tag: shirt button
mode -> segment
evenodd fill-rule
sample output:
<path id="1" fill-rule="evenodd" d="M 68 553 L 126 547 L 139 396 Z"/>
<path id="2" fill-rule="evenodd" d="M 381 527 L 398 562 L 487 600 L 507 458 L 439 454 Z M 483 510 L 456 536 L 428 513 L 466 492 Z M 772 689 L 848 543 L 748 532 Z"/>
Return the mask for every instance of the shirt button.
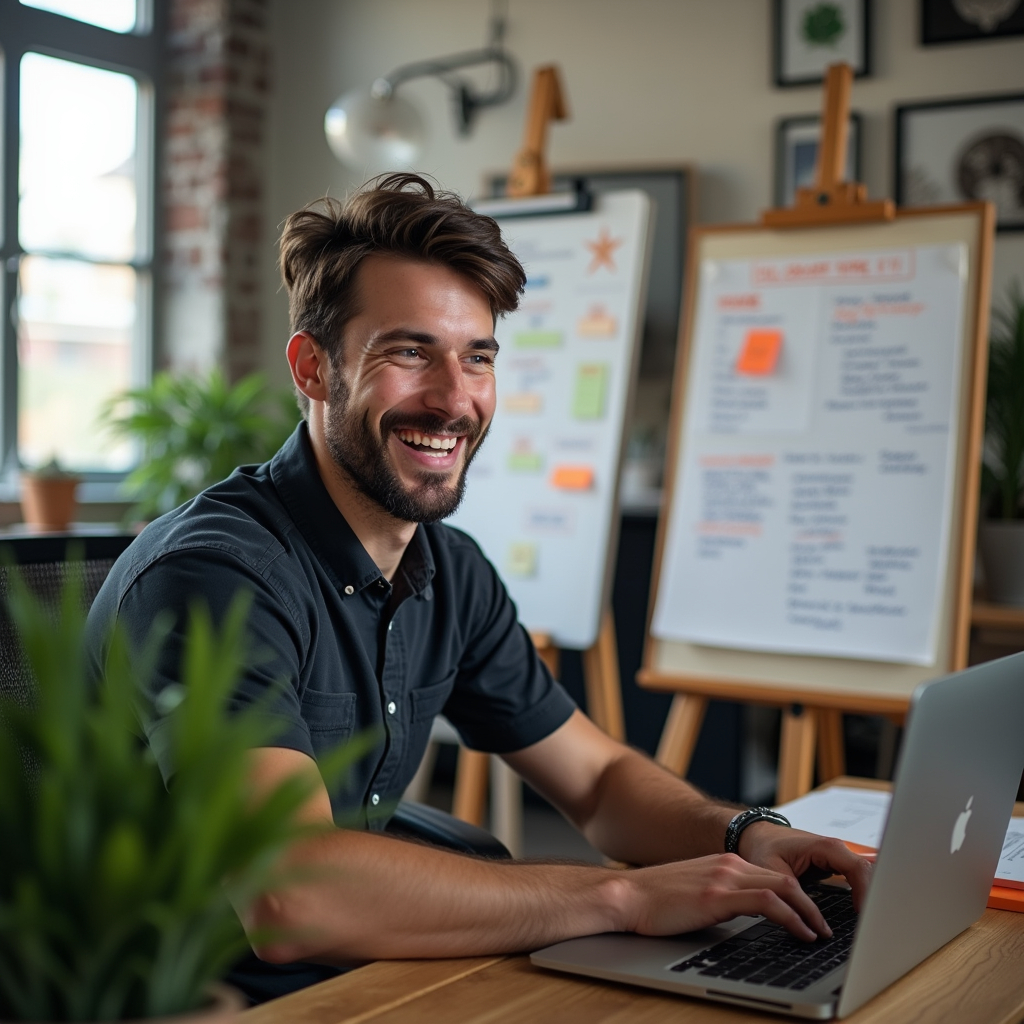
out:
<path id="1" fill-rule="evenodd" d="M 351 585 L 347 585 L 344 589 L 345 595 L 353 595 L 355 588 Z"/>
<path id="2" fill-rule="evenodd" d="M 375 793 L 371 797 L 371 805 L 376 806 L 380 803 L 380 798 L 379 794 Z"/>
<path id="3" fill-rule="evenodd" d="M 396 702 L 392 701 L 388 703 L 387 708 L 388 713 L 392 715 L 396 714 L 397 707 Z"/>
<path id="4" fill-rule="evenodd" d="M 393 621 L 388 623 L 388 631 L 391 631 L 393 626 Z"/>

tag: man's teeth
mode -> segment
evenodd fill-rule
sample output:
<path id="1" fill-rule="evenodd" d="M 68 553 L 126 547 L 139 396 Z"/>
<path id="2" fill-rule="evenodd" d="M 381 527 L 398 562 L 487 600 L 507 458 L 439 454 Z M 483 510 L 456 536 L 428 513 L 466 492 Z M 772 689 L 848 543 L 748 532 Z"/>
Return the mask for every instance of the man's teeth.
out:
<path id="1" fill-rule="evenodd" d="M 458 442 L 458 437 L 441 437 L 422 434 L 418 431 L 406 430 L 399 430 L 398 435 L 401 441 L 415 446 L 437 450 L 439 455 L 445 454 L 454 448 Z"/>

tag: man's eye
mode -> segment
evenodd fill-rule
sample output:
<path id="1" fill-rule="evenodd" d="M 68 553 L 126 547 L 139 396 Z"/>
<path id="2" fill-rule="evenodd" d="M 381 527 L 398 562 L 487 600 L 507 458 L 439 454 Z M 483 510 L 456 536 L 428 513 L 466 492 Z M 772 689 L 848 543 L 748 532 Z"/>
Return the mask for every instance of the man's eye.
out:
<path id="1" fill-rule="evenodd" d="M 408 349 L 399 350 L 398 355 L 409 358 L 418 358 L 420 353 L 418 348 L 406 348 Z"/>
<path id="2" fill-rule="evenodd" d="M 467 358 L 471 364 L 478 365 L 490 365 L 493 361 L 493 357 L 486 354 L 473 354 Z"/>

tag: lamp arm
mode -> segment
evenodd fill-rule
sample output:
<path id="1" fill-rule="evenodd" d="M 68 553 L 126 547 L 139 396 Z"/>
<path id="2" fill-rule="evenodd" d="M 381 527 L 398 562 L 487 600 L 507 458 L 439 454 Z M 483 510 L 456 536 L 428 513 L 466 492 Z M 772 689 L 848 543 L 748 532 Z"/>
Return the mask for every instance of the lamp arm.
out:
<path id="1" fill-rule="evenodd" d="M 502 48 L 488 47 L 451 55 L 447 57 L 414 62 L 400 66 L 385 77 L 376 80 L 373 85 L 373 94 L 378 98 L 387 98 L 403 83 L 418 77 L 435 76 L 443 79 L 451 88 L 465 90 L 470 93 L 473 107 L 499 104 L 510 98 L 515 89 L 517 73 L 516 64 Z M 466 84 L 458 80 L 454 82 L 445 77 L 452 71 L 491 62 L 496 63 L 501 71 L 499 86 L 488 92 L 471 92 Z"/>

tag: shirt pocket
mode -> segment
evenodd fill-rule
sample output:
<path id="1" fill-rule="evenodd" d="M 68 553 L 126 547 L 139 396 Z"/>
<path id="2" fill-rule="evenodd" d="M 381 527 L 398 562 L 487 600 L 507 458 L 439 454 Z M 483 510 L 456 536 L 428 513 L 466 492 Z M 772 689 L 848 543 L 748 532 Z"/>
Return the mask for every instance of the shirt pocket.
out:
<path id="1" fill-rule="evenodd" d="M 315 748 L 319 750 L 348 738 L 354 729 L 357 695 L 353 692 L 333 693 L 307 689 L 301 699 L 301 715 L 310 732 Z"/>
<path id="2" fill-rule="evenodd" d="M 411 720 L 413 724 L 432 721 L 435 716 L 440 714 L 453 689 L 456 673 L 454 669 L 449 675 L 439 682 L 411 691 Z"/>

